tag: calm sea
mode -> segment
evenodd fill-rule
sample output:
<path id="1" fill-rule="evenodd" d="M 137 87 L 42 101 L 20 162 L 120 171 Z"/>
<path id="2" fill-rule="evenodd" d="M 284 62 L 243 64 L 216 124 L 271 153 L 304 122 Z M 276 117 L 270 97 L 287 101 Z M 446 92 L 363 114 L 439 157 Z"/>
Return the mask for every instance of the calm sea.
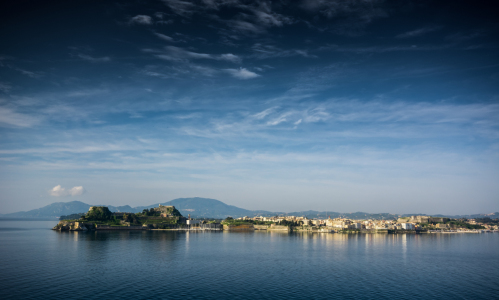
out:
<path id="1" fill-rule="evenodd" d="M 246 233 L 224 232 L 113 232 L 63 233 L 49 230 L 57 222 L 43 221 L 0 221 L 0 299 L 388 299 L 499 299 L 499 233 L 471 234 L 378 235 L 298 234 L 255 232 Z"/>

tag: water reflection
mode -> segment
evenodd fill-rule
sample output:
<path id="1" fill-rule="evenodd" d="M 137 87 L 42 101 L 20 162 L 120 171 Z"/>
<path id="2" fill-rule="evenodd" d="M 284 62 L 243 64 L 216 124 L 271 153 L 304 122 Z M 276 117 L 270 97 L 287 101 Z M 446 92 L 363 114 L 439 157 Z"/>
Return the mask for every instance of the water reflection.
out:
<path id="1" fill-rule="evenodd" d="M 297 233 L 259 231 L 253 232 L 186 232 L 162 231 L 54 232 L 47 229 L 29 229 L 21 231 L 0 230 L 0 287 L 3 299 L 43 299 L 62 298 L 100 299 L 123 298 L 158 299 L 176 296 L 188 299 L 299 299 L 303 298 L 320 299 L 340 298 L 357 299 L 397 298 L 410 299 L 434 298 L 443 299 L 463 298 L 470 299 L 493 299 L 497 293 L 499 235 L 441 235 L 435 234 L 419 235 Z M 17 228 L 25 225 L 10 224 L 6 227 Z"/>

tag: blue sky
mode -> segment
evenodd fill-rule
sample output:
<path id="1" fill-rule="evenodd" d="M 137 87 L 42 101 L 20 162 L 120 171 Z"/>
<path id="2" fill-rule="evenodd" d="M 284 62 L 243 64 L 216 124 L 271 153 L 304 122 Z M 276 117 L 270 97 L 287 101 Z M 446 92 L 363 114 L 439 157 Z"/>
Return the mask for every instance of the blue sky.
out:
<path id="1" fill-rule="evenodd" d="M 282 211 L 313 210 L 451 214 L 499 212 L 499 100 L 498 11 L 490 2 L 420 1 L 208 1 L 166 0 L 162 1 L 127 1 L 90 3 L 86 1 L 54 1 L 49 4 L 36 1 L 10 1 L 1 5 L 0 23 L 0 214 L 36 208 L 53 202 L 79 200 L 87 203 L 137 206 L 167 201 L 179 197 L 210 197 L 244 208 Z"/>

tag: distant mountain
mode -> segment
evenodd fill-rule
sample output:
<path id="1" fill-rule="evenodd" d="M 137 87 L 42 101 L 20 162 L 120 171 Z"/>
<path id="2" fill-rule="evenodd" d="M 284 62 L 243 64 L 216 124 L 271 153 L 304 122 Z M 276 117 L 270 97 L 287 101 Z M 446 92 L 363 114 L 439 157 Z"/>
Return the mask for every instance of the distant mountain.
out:
<path id="1" fill-rule="evenodd" d="M 5 218 L 43 218 L 45 219 L 58 218 L 63 215 L 68 215 L 78 213 L 86 213 L 92 205 L 87 204 L 80 201 L 72 201 L 70 202 L 56 202 L 41 208 L 28 211 L 24 211 L 13 213 L 0 215 L 0 217 Z M 108 206 L 111 211 L 120 212 L 132 212 L 135 210 L 127 205 L 125 206 Z"/>
<path id="2" fill-rule="evenodd" d="M 444 217 L 456 219 L 462 219 L 460 218 L 469 219 L 482 218 L 499 219 L 499 212 L 494 212 L 496 213 L 482 214 L 478 214 L 458 215 L 452 215 L 432 214 L 406 214 L 402 215 L 402 217 L 406 217 L 414 215 L 420 215 L 427 216 L 425 215 L 436 217 Z"/>
<path id="3" fill-rule="evenodd" d="M 324 212 L 316 211 L 308 210 L 310 211 L 293 212 L 284 214 L 284 215 L 295 216 L 302 216 L 306 217 L 310 219 L 317 218 L 325 218 L 329 217 L 334 218 L 340 218 L 338 217 L 353 219 L 383 219 L 387 220 L 392 219 L 397 219 L 398 215 L 386 213 L 380 213 L 374 214 L 362 212 L 349 213 L 329 212 L 331 211 Z"/>
<path id="4" fill-rule="evenodd" d="M 332 218 L 342 217 L 354 219 L 397 219 L 399 215 L 384 213 L 374 214 L 362 212 L 348 213 L 311 211 L 313 210 L 286 213 L 282 212 L 274 212 L 259 210 L 249 210 L 226 204 L 218 200 L 214 199 L 194 197 L 195 198 L 179 198 L 166 202 L 145 206 L 132 207 L 128 205 L 122 206 L 108 206 L 111 211 L 116 212 L 130 212 L 135 213 L 161 205 L 174 205 L 185 217 L 189 214 L 194 218 L 210 218 L 223 219 L 229 216 L 236 218 L 246 216 L 252 217 L 257 216 L 297 216 L 311 218 L 325 218 L 329 216 Z M 92 205 L 87 204 L 79 201 L 72 201 L 70 202 L 56 202 L 41 208 L 32 210 L 0 215 L 1 218 L 33 218 L 56 219 L 63 215 L 67 215 L 81 213 L 86 213 Z M 499 219 L 499 212 L 489 214 L 480 214 L 449 216 L 445 215 L 432 215 L 436 217 L 467 218 L 481 218 L 488 217 L 492 219 Z M 410 216 L 410 214 L 401 216 Z M 422 214 L 411 214 L 413 215 L 420 215 Z"/>
<path id="5" fill-rule="evenodd" d="M 172 200 L 167 202 L 159 203 L 147 206 L 132 207 L 128 205 L 124 206 L 111 206 L 107 205 L 112 212 L 130 212 L 134 213 L 141 212 L 145 209 L 149 209 L 160 205 L 173 205 L 185 216 L 191 213 L 191 217 L 200 218 L 225 218 L 229 216 L 235 217 L 263 215 L 276 215 L 267 211 L 253 211 L 244 209 L 234 206 L 228 205 L 218 200 L 212 199 L 194 197 L 196 198 L 181 198 Z M 63 215 L 67 215 L 87 212 L 92 205 L 77 201 L 70 202 L 56 202 L 41 208 L 32 210 L 0 215 L 3 218 L 57 218 Z"/>
<path id="6" fill-rule="evenodd" d="M 479 218 L 487 218 L 487 217 L 491 219 L 499 219 L 499 212 L 494 212 L 496 213 L 484 214 L 476 214 L 461 216 L 455 216 L 452 218 L 466 218 L 470 219 Z"/>
<path id="7" fill-rule="evenodd" d="M 167 202 L 154 204 L 155 205 L 136 207 L 137 211 L 142 211 L 143 209 L 156 207 L 160 204 L 165 206 L 172 205 L 177 209 L 186 217 L 189 213 L 192 217 L 201 218 L 225 218 L 228 216 L 236 217 L 249 216 L 255 216 L 263 213 L 272 215 L 273 213 L 266 211 L 253 211 L 226 204 L 218 200 L 214 199 L 194 197 L 195 198 L 179 198 Z"/>
<path id="8" fill-rule="evenodd" d="M 1 215 L 2 218 L 57 218 L 63 215 L 67 215 L 75 213 L 87 212 L 91 205 L 78 201 L 73 201 L 69 202 L 56 202 L 41 208 L 28 211 L 23 211 L 14 213 L 6 214 Z"/>

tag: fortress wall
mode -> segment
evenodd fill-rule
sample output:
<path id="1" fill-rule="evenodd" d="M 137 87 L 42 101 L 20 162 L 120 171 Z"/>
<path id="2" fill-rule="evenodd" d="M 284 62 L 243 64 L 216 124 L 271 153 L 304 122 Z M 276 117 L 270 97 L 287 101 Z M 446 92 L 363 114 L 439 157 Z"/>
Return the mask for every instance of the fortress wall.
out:
<path id="1" fill-rule="evenodd" d="M 223 230 L 236 231 L 251 231 L 255 230 L 254 225 L 250 224 L 252 225 L 223 225 Z"/>
<path id="2" fill-rule="evenodd" d="M 148 228 L 141 226 L 115 226 L 101 225 L 97 225 L 96 230 L 144 230 Z"/>
<path id="3" fill-rule="evenodd" d="M 267 230 L 278 231 L 290 231 L 290 227 L 282 225 L 271 225 L 269 229 Z"/>
<path id="4" fill-rule="evenodd" d="M 255 230 L 267 230 L 269 227 L 269 225 L 253 225 Z"/>

